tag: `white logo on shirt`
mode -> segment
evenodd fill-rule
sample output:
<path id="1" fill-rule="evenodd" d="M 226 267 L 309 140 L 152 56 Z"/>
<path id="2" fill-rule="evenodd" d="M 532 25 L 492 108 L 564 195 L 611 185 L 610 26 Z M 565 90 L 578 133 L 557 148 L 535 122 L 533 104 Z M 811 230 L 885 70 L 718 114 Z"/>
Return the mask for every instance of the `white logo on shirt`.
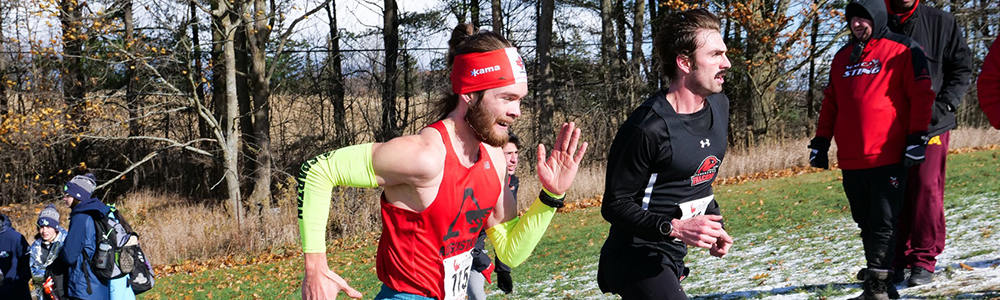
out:
<path id="1" fill-rule="evenodd" d="M 711 144 L 709 139 L 706 139 L 699 141 L 702 149 L 710 146 Z"/>
<path id="2" fill-rule="evenodd" d="M 864 61 L 857 64 L 847 66 L 843 76 L 844 78 L 863 75 L 876 74 L 880 73 L 882 66 L 882 62 L 878 59 L 874 59 L 870 61 Z"/>

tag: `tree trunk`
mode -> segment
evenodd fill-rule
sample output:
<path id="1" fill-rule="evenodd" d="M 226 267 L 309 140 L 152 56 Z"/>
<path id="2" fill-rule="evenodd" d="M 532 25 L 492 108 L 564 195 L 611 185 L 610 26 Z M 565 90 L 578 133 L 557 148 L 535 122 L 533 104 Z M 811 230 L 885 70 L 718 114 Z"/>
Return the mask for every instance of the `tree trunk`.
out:
<path id="1" fill-rule="evenodd" d="M 70 109 L 70 116 L 82 129 L 88 125 L 89 119 L 83 108 L 85 93 L 85 79 L 82 68 L 82 50 L 85 37 L 81 23 L 82 15 L 81 3 L 75 0 L 61 0 L 60 19 L 63 31 L 64 50 L 62 79 L 63 83 L 63 96 Z"/>
<path id="2" fill-rule="evenodd" d="M 129 114 L 129 136 L 133 137 L 142 135 L 141 124 L 139 120 L 140 112 L 140 106 L 137 100 L 136 88 L 135 84 L 136 78 L 136 64 L 134 60 L 128 60 L 125 71 L 126 89 L 126 103 Z M 130 53 L 132 49 L 132 45 L 134 40 L 134 28 L 132 2 L 131 0 L 124 0 L 123 13 L 122 19 L 125 29 L 125 34 L 124 49 L 126 53 Z M 134 146 L 129 149 L 137 149 Z"/>
<path id="3" fill-rule="evenodd" d="M 624 0 L 614 0 L 614 14 L 617 42 L 617 58 L 616 62 L 619 66 L 623 63 L 628 61 L 627 52 L 628 42 L 627 44 L 626 23 L 626 15 L 624 9 Z M 618 76 L 625 76 L 624 69 L 619 67 L 617 70 L 619 72 Z"/>
<path id="4" fill-rule="evenodd" d="M 551 133 L 553 129 L 552 120 L 554 113 L 554 99 L 553 94 L 554 80 L 551 68 L 551 49 L 553 30 L 553 16 L 555 7 L 554 0 L 541 0 L 540 5 L 538 21 L 538 26 L 536 34 L 536 54 L 538 57 L 538 96 L 537 100 L 538 106 L 537 127 L 535 130 L 535 140 L 549 147 L 552 144 Z"/>
<path id="5" fill-rule="evenodd" d="M 491 0 L 492 22 L 493 31 L 501 35 L 502 36 L 506 37 L 506 35 L 503 31 L 503 13 L 501 5 L 500 0 Z"/>
<path id="6" fill-rule="evenodd" d="M 255 139 L 256 168 L 254 172 L 254 188 L 249 198 L 250 202 L 261 209 L 269 209 L 271 202 L 272 156 L 270 133 L 270 109 L 269 102 L 271 93 L 268 74 L 265 47 L 270 37 L 270 31 L 268 27 L 268 18 L 258 16 L 252 20 L 244 19 L 245 28 L 247 35 L 247 47 L 251 57 L 250 72 L 253 82 L 251 86 L 253 90 L 253 132 Z M 254 11 L 268 11 L 265 0 L 254 0 Z M 251 148 L 251 144 L 244 148 Z"/>
<path id="7" fill-rule="evenodd" d="M 815 84 L 816 80 L 815 75 L 816 68 L 817 48 L 817 41 L 820 18 L 818 13 L 814 15 L 812 22 L 810 38 L 810 54 L 808 91 L 807 94 L 807 116 L 811 121 L 814 117 L 815 99 Z M 819 0 L 814 0 L 814 4 L 819 10 Z"/>
<path id="8" fill-rule="evenodd" d="M 651 47 L 651 58 L 649 62 L 649 72 L 647 80 L 647 84 L 651 90 L 656 91 L 660 90 L 660 73 L 659 60 L 656 53 L 659 48 L 655 42 L 655 38 L 659 29 L 658 0 L 649 0 L 649 10 L 651 34 L 654 41 Z"/>
<path id="9" fill-rule="evenodd" d="M 244 221 L 244 214 L 241 202 L 240 179 L 240 173 L 238 161 L 239 154 L 240 124 L 236 121 L 239 116 L 239 107 L 237 91 L 236 60 L 234 33 L 233 16 L 229 11 L 229 7 L 226 2 L 220 0 L 221 5 L 218 10 L 213 10 L 213 15 L 219 22 L 218 33 L 222 38 L 222 68 L 225 87 L 223 113 L 223 141 L 220 141 L 224 159 L 225 178 L 228 196 L 228 205 L 241 227 Z"/>
<path id="10" fill-rule="evenodd" d="M 0 55 L 0 124 L 4 121 L 3 115 L 4 117 L 9 111 L 8 107 L 9 103 L 7 93 L 7 80 L 6 76 L 7 70 L 7 60 L 5 55 Z M 3 30 L 0 30 L 0 49 L 4 49 L 3 45 L 5 40 L 4 37 Z M 4 14 L 0 14 L 0 24 L 4 24 Z"/>
<path id="11" fill-rule="evenodd" d="M 632 54 L 629 66 L 629 82 L 630 90 L 634 91 L 642 88 L 641 75 L 641 67 L 643 66 L 645 59 L 642 48 L 644 28 L 645 4 L 642 0 L 637 0 L 634 4 L 633 11 L 632 44 Z M 638 103 L 631 103 L 623 108 L 626 114 Z M 641 101 L 636 94 L 630 96 L 627 100 L 632 101 Z"/>
<path id="12" fill-rule="evenodd" d="M 616 43 L 615 21 L 616 15 L 616 5 L 621 1 L 612 2 L 612 0 L 600 0 L 600 14 L 602 27 L 601 36 L 601 78 L 606 92 L 603 96 L 604 101 L 603 106 L 610 108 L 605 111 L 610 123 L 619 125 L 618 118 L 619 111 L 622 110 L 621 95 L 620 91 L 622 75 L 619 63 L 621 53 L 619 51 L 621 44 Z M 601 132 L 602 136 L 613 134 L 608 132 Z M 606 131 L 613 131 L 612 127 L 608 127 Z"/>
<path id="13" fill-rule="evenodd" d="M 129 137 L 143 136 L 142 123 L 140 121 L 141 111 L 141 104 L 139 103 L 136 88 L 136 69 L 137 65 L 135 60 L 129 59 L 126 64 L 125 73 L 125 80 L 126 90 L 125 101 L 129 116 Z M 122 16 L 122 20 L 125 30 L 125 36 L 123 44 L 124 51 L 127 53 L 132 53 L 132 48 L 135 38 L 134 31 L 133 4 L 131 0 L 124 0 L 122 8 L 123 12 Z M 140 161 L 139 153 L 144 152 L 141 140 L 129 140 L 127 143 L 129 152 L 125 153 L 130 161 Z M 140 176 L 130 176 L 131 187 L 136 187 L 139 183 Z"/>
<path id="14" fill-rule="evenodd" d="M 471 0 L 470 3 L 470 11 L 471 23 L 477 30 L 480 26 L 481 21 L 480 18 L 480 1 L 478 0 Z"/>
<path id="15" fill-rule="evenodd" d="M 330 76 L 328 81 L 330 84 L 329 92 L 333 111 L 334 124 L 337 146 L 347 145 L 354 140 L 349 137 L 346 124 L 345 95 L 344 78 L 342 70 L 342 57 L 340 51 L 340 37 L 337 24 L 336 7 L 336 2 L 332 1 L 330 5 L 326 7 L 327 15 L 330 21 L 330 34 L 329 57 L 331 57 L 329 70 Z"/>
<path id="16" fill-rule="evenodd" d="M 395 0 L 384 0 L 384 24 L 385 70 L 382 92 L 382 109 L 380 133 L 377 141 L 384 142 L 400 134 L 398 127 L 398 114 L 396 101 L 398 73 L 397 66 L 399 38 L 398 29 L 399 24 L 397 6 Z"/>
<path id="17" fill-rule="evenodd" d="M 81 133 L 89 127 L 90 117 L 86 110 L 85 96 L 86 92 L 86 80 L 83 70 L 83 46 L 87 38 L 82 25 L 82 3 L 76 0 L 60 0 L 60 20 L 63 32 L 63 62 L 61 78 L 63 86 L 63 98 L 69 109 L 68 116 L 76 126 L 75 133 Z M 86 161 L 89 144 L 89 140 L 80 140 L 70 152 L 72 164 L 80 163 Z"/>
<path id="18" fill-rule="evenodd" d="M 403 111 L 400 120 L 400 128 L 404 128 L 408 127 L 411 108 L 411 98 L 413 91 L 412 77 L 415 63 L 407 49 L 405 47 L 402 51 L 403 75 Z"/>
<path id="19" fill-rule="evenodd" d="M 602 27 L 601 36 L 601 53 L 600 53 L 602 69 L 604 70 L 604 78 L 605 84 L 609 84 L 610 79 L 612 75 L 610 68 L 613 66 L 616 54 L 615 47 L 615 38 L 612 0 L 601 0 L 600 5 L 600 14 Z"/>
<path id="20" fill-rule="evenodd" d="M 236 72 L 236 90 L 239 106 L 239 112 L 238 119 L 240 123 L 241 137 L 240 149 L 242 153 L 240 162 L 244 177 L 249 178 L 256 168 L 257 157 L 257 152 L 254 151 L 258 144 L 254 131 L 254 123 L 253 116 L 254 108 L 249 77 L 251 70 L 251 63 L 248 51 L 248 31 L 245 24 L 252 21 L 248 20 L 242 20 L 244 26 L 237 26 L 233 35 Z M 236 7 L 241 7 L 247 5 L 245 0 L 234 0 Z M 241 13 L 233 13 L 231 17 L 234 21 L 241 17 Z M 248 192 L 245 186 L 243 192 Z M 243 12 L 250 11 L 249 9 Z"/>
<path id="21" fill-rule="evenodd" d="M 192 41 L 194 68 L 192 71 L 192 76 L 196 82 L 195 89 L 196 101 L 204 104 L 206 99 L 205 95 L 203 78 L 202 52 L 200 46 L 200 33 L 198 25 L 197 8 L 197 2 L 192 0 L 189 4 L 189 10 L 191 23 Z M 202 118 L 198 118 L 198 130 L 200 138 L 211 138 L 212 136 L 208 123 Z"/>
<path id="22" fill-rule="evenodd" d="M 211 102 L 213 103 L 212 110 L 214 114 L 214 118 L 219 121 L 221 128 L 229 128 L 229 123 L 236 120 L 226 119 L 226 98 L 225 59 L 223 55 L 225 45 L 228 33 L 221 30 L 222 24 L 222 19 L 230 16 L 223 16 L 215 15 L 214 11 L 225 10 L 226 6 L 221 4 L 223 0 L 211 1 L 211 8 L 213 12 L 211 23 L 212 33 L 211 63 L 212 73 L 211 85 L 212 95 Z"/>

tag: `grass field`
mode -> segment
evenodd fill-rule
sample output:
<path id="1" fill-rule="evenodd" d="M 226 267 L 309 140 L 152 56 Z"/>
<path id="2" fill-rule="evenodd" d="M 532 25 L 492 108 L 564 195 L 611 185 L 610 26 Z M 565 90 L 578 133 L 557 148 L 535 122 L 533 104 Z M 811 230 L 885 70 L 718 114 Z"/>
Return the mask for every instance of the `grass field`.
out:
<path id="1" fill-rule="evenodd" d="M 692 297 L 706 299 L 840 299 L 857 294 L 860 288 L 853 276 L 863 265 L 861 245 L 841 184 L 840 171 L 820 172 L 716 187 L 716 195 L 722 206 L 727 228 L 736 241 L 730 255 L 721 259 L 708 256 L 706 251 L 693 249 L 686 260 L 693 274 L 682 284 Z M 1000 202 L 1000 149 L 950 155 L 948 163 L 948 179 L 945 199 L 949 225 L 948 245 L 939 260 L 936 283 L 927 287 L 902 289 L 903 296 L 913 298 L 1000 298 L 1000 243 L 996 243 L 994 235 L 1000 228 L 995 212 Z M 491 291 L 491 299 L 615 299 L 612 295 L 602 294 L 596 286 L 596 263 L 609 226 L 600 215 L 600 207 L 591 207 L 557 215 L 544 238 L 527 262 L 514 270 L 515 291 L 510 296 Z M 300 255 L 290 259 L 241 267 L 217 268 L 210 264 L 201 271 L 158 278 L 156 287 L 140 299 L 298 299 L 302 272 Z M 369 299 L 376 294 L 380 284 L 374 275 L 375 235 L 341 242 L 329 259 L 331 266 Z"/>

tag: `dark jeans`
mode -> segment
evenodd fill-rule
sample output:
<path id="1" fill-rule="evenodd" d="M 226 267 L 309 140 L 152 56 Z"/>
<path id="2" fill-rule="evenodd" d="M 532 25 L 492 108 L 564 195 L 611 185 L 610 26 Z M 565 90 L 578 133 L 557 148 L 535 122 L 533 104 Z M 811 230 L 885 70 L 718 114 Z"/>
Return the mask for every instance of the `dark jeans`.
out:
<path id="1" fill-rule="evenodd" d="M 950 137 L 950 132 L 945 132 L 939 136 L 939 144 L 933 138 L 926 148 L 926 160 L 921 164 L 910 168 L 904 201 L 897 228 L 897 241 L 895 247 L 895 258 L 893 266 L 898 269 L 914 267 L 920 267 L 933 272 L 936 264 L 936 257 L 942 253 L 945 246 L 946 228 L 943 201 L 945 182 L 945 175 L 946 159 Z"/>
<path id="2" fill-rule="evenodd" d="M 876 269 L 891 269 L 894 255 L 895 238 L 895 228 L 898 221 L 898 216 L 902 206 L 907 174 L 907 170 L 900 163 L 867 169 L 853 170 L 843 170 L 843 186 L 851 207 L 852 217 L 861 229 L 861 235 L 868 267 Z"/>

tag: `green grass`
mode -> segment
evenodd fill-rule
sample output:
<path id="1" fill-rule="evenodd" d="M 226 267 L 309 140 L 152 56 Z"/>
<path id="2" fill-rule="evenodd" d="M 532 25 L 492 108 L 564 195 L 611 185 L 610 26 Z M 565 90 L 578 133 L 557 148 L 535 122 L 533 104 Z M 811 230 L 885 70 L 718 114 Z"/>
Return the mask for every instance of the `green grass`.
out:
<path id="1" fill-rule="evenodd" d="M 716 196 L 722 207 L 727 229 L 741 246 L 766 242 L 774 234 L 802 234 L 801 239 L 817 239 L 821 243 L 826 239 L 858 242 L 854 231 L 843 230 L 827 234 L 824 230 L 798 230 L 817 227 L 833 219 L 850 219 L 850 211 L 843 193 L 840 171 L 827 171 L 797 176 L 716 187 Z M 599 291 L 594 291 L 596 262 L 610 226 L 601 216 L 599 206 L 568 213 L 559 213 L 528 261 L 514 270 L 515 291 L 512 295 L 494 294 L 490 298 L 505 299 L 565 298 L 602 297 Z M 206 270 L 192 275 L 175 275 L 158 278 L 155 289 L 140 296 L 141 299 L 298 299 L 302 274 L 302 258 L 271 263 L 227 269 Z M 958 199 L 973 199 L 977 195 L 995 195 L 1000 189 L 1000 151 L 984 151 L 949 156 L 946 195 L 946 209 L 954 209 L 972 204 Z M 375 246 L 369 245 L 357 249 L 340 251 L 330 255 L 330 265 L 370 300 L 381 286 L 375 275 L 374 264 Z M 770 261 L 765 257 L 753 263 L 768 268 L 824 268 L 859 260 L 855 258 L 832 257 L 828 262 L 819 261 L 816 266 L 787 266 L 781 261 Z M 825 285 L 790 288 L 789 293 L 807 291 L 815 299 L 845 295 L 843 288 Z M 691 251 L 692 263 L 738 263 L 708 257 L 701 251 Z M 727 276 L 738 269 L 712 274 L 703 274 L 699 276 Z M 692 294 L 713 293 L 711 289 L 695 289 L 687 291 Z M 747 294 L 746 298 L 767 297 L 770 293 Z M 852 276 L 845 272 L 842 282 L 850 282 Z M 981 234 L 993 234 L 994 228 L 988 228 Z M 760 281 L 780 280 L 764 276 Z M 790 244 L 792 250 L 802 245 Z"/>

